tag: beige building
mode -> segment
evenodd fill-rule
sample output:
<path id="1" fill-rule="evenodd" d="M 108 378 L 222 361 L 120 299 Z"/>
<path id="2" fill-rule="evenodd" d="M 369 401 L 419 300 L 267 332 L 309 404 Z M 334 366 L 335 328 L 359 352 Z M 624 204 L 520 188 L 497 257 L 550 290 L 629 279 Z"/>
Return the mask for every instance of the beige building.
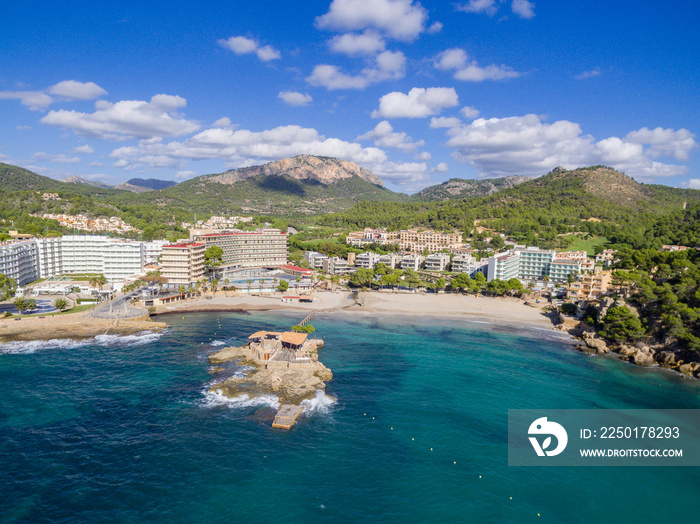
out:
<path id="1" fill-rule="evenodd" d="M 168 284 L 188 284 L 193 283 L 203 278 L 205 269 L 204 264 L 204 252 L 206 248 L 204 243 L 194 242 L 182 242 L 184 243 L 172 244 L 163 246 L 161 254 L 161 275 L 168 279 Z"/>
<path id="2" fill-rule="evenodd" d="M 248 267 L 258 267 L 281 266 L 286 264 L 288 254 L 287 233 L 278 229 L 268 228 L 260 228 L 253 232 L 239 232 L 198 235 L 194 237 L 195 241 L 204 243 L 206 249 L 212 246 L 219 246 L 223 251 L 223 262 L 227 265 L 237 265 L 243 268 Z"/>
<path id="3" fill-rule="evenodd" d="M 389 232 L 385 229 L 379 229 L 365 228 L 365 231 L 360 231 L 350 232 L 346 238 L 346 243 L 355 247 L 362 247 L 366 245 L 375 243 L 381 245 L 396 243 L 399 235 L 397 232 Z"/>
<path id="4" fill-rule="evenodd" d="M 459 249 L 464 247 L 461 234 L 457 233 L 443 233 L 430 230 L 401 230 L 399 236 L 400 246 L 403 251 L 413 253 L 421 253 L 426 250 L 433 253 L 443 250 L 450 250 Z"/>
<path id="5" fill-rule="evenodd" d="M 592 274 L 584 274 L 580 275 L 578 280 L 567 287 L 567 296 L 575 300 L 580 300 L 595 299 L 599 298 L 608 292 L 612 278 L 612 270 L 599 271 Z"/>

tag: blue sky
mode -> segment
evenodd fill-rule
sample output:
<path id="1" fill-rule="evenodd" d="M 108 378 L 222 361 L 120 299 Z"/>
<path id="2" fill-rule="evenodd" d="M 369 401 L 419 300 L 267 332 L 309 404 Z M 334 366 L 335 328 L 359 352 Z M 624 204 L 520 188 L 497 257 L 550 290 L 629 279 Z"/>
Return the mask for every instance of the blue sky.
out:
<path id="1" fill-rule="evenodd" d="M 34 2 L 30 0 L 0 6 L 0 161 L 23 166 L 56 179 L 73 175 L 114 184 L 135 177 L 180 180 L 305 153 L 332 156 L 354 161 L 380 175 L 390 189 L 409 192 L 452 178 L 478 178 L 519 174 L 540 176 L 559 165 L 569 168 L 599 164 L 611 165 L 640 181 L 700 189 L 700 165 L 697 136 L 700 131 L 700 64 L 699 9 L 688 2 L 473 0 L 456 1 L 361 0 L 222 2 Z"/>

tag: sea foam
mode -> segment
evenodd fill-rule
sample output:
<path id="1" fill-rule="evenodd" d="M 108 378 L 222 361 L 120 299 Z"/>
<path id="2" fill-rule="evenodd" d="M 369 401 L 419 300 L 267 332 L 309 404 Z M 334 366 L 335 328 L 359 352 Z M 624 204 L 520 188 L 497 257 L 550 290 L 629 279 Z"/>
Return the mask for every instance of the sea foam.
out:
<path id="1" fill-rule="evenodd" d="M 268 406 L 278 410 L 280 405 L 279 398 L 273 395 L 265 395 L 257 396 L 252 398 L 246 393 L 241 394 L 236 397 L 228 397 L 222 394 L 220 390 L 215 391 L 205 391 L 203 405 L 207 408 L 213 408 L 222 406 L 226 406 L 232 408 L 243 408 L 263 406 Z"/>
<path id="2" fill-rule="evenodd" d="M 303 412 L 306 416 L 310 416 L 316 413 L 325 414 L 329 413 L 330 409 L 338 400 L 328 395 L 322 390 L 318 390 L 314 398 L 303 400 L 300 404 L 303 408 Z"/>
<path id="3" fill-rule="evenodd" d="M 50 340 L 20 341 L 14 341 L 3 344 L 0 344 L 0 354 L 31 354 L 44 349 L 70 349 L 84 346 L 90 343 L 90 340 L 85 340 L 79 341 L 71 339 L 52 339 Z"/>
<path id="4" fill-rule="evenodd" d="M 154 342 L 162 336 L 162 333 L 156 333 L 149 331 L 144 331 L 134 335 L 98 335 L 93 338 L 80 340 L 68 339 L 58 339 L 27 341 L 14 341 L 3 344 L 0 344 L 0 354 L 30 354 L 40 350 L 55 349 L 71 349 L 90 345 L 109 346 L 121 345 L 128 346 L 135 346 L 147 344 Z"/>

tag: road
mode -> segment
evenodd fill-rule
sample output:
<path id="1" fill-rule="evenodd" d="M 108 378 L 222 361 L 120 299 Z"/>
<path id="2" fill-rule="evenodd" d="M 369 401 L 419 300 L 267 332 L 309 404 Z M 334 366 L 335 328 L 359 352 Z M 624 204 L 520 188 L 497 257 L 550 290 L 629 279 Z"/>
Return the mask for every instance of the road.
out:
<path id="1" fill-rule="evenodd" d="M 129 305 L 129 303 L 135 296 L 135 294 L 130 294 L 118 296 L 111 300 L 106 301 L 98 305 L 90 311 L 89 315 L 97 318 L 118 319 L 130 318 L 145 315 L 149 312 L 145 309 L 139 308 Z"/>

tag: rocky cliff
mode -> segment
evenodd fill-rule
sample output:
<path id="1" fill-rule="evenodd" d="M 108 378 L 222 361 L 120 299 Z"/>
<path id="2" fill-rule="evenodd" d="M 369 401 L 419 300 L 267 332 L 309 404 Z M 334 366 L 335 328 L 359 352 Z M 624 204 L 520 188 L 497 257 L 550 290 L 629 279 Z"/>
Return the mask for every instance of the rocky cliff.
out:
<path id="1" fill-rule="evenodd" d="M 280 175 L 286 175 L 297 180 L 317 182 L 326 185 L 356 176 L 380 187 L 384 187 L 383 181 L 370 171 L 361 167 L 355 163 L 334 158 L 308 155 L 300 155 L 294 157 L 275 161 L 264 165 L 242 168 L 211 176 L 209 181 L 230 185 L 239 181 L 259 176 Z"/>

